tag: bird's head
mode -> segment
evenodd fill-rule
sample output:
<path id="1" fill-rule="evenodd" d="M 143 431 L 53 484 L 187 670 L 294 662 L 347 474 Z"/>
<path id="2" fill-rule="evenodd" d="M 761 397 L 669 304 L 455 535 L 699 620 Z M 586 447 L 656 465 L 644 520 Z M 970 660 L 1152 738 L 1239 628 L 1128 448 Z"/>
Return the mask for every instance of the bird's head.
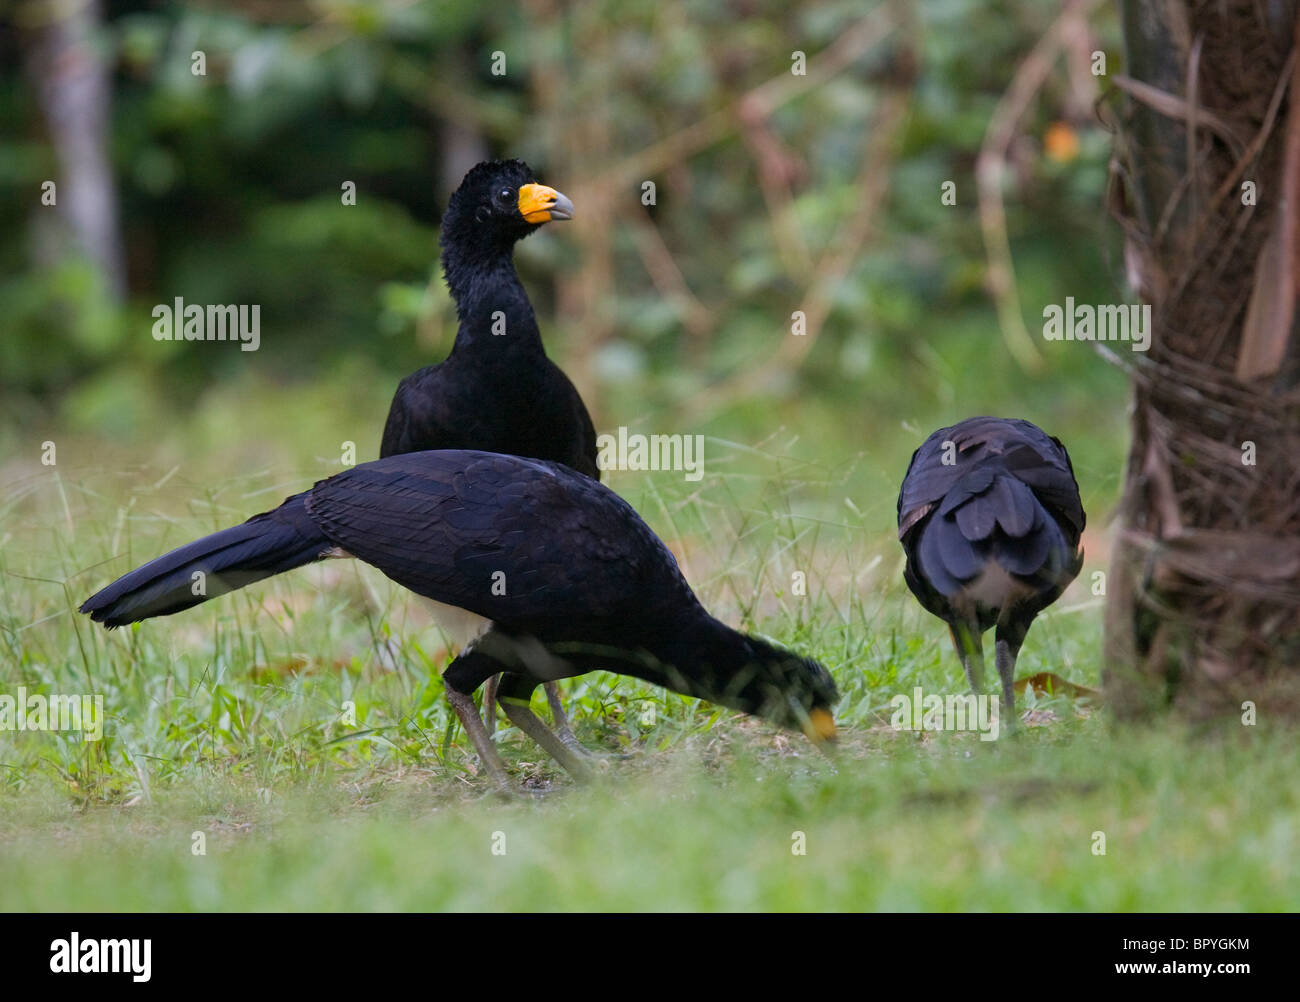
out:
<path id="1" fill-rule="evenodd" d="M 817 744 L 834 740 L 837 735 L 832 709 L 840 697 L 835 682 L 825 667 L 815 660 L 750 637 L 757 659 L 756 694 L 762 701 L 755 712 L 779 726 L 801 731 Z"/>
<path id="2" fill-rule="evenodd" d="M 482 162 L 470 170 L 450 198 L 442 229 L 442 242 L 446 247 L 452 242 L 481 247 L 507 248 L 548 221 L 572 219 L 574 209 L 570 199 L 554 189 L 538 183 L 531 168 L 521 160 Z"/>
<path id="3" fill-rule="evenodd" d="M 725 634 L 718 633 L 696 648 L 704 657 L 702 685 L 696 687 L 697 694 L 716 702 L 757 715 L 781 727 L 801 731 L 818 744 L 834 740 L 837 732 L 831 710 L 839 698 L 835 682 L 827 670 L 818 662 L 755 637 L 727 629 Z"/>

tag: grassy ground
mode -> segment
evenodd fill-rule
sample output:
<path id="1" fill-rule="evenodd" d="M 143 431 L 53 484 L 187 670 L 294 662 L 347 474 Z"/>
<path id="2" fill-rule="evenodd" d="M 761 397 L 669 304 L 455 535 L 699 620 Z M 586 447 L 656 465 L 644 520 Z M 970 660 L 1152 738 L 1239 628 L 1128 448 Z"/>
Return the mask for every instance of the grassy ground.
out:
<path id="1" fill-rule="evenodd" d="M 0 903 L 5 909 L 709 909 L 1066 910 L 1294 909 L 1300 887 L 1292 862 L 1300 810 L 1287 753 L 1296 736 L 1136 734 L 1118 741 L 1095 719 L 1034 730 L 991 747 L 969 739 L 920 740 L 879 732 L 853 733 L 834 768 L 800 748 L 729 721 L 687 736 L 667 751 L 639 745 L 595 787 L 580 791 L 554 787 L 506 805 L 438 769 L 395 762 L 276 783 L 268 803 L 259 792 L 259 777 L 230 772 L 227 762 L 156 793 L 148 806 L 79 808 L 50 792 L 5 804 Z M 206 835 L 206 856 L 192 855 L 195 831 Z M 1098 831 L 1106 833 L 1106 856 L 1092 853 Z M 792 854 L 798 831 L 806 835 L 806 856 Z"/>
<path id="2" fill-rule="evenodd" d="M 0 733 L 0 909 L 1286 909 L 1300 901 L 1294 859 L 1300 811 L 1293 775 L 1295 735 L 1260 726 L 1200 732 L 1114 728 L 1090 701 L 1026 693 L 1027 727 L 989 743 L 970 733 L 898 732 L 889 726 L 894 694 L 960 692 L 964 683 L 942 627 L 905 595 L 891 522 L 898 477 L 925 427 L 836 440 L 834 413 L 803 415 L 804 439 L 777 430 L 761 441 L 720 430 L 708 442 L 709 474 L 697 485 L 670 474 L 615 474 L 612 481 L 681 556 L 686 574 L 716 615 L 820 658 L 838 678 L 843 738 L 832 760 L 762 723 L 604 673 L 562 684 L 581 739 L 608 756 L 596 785 L 578 789 L 503 719 L 498 737 L 521 794 L 506 802 L 491 792 L 441 695 L 447 647 L 420 604 L 371 569 L 339 560 L 264 584 L 175 617 L 108 634 L 69 612 L 88 593 L 148 557 L 255 512 L 339 467 L 334 442 L 351 436 L 343 419 L 325 410 L 311 434 L 286 426 L 274 446 L 256 429 L 274 416 L 252 404 L 235 413 L 219 399 L 142 447 L 63 437 L 56 467 L 16 457 L 0 480 L 0 692 L 102 693 L 108 721 L 98 743 L 58 733 Z M 1048 671 L 1078 685 L 1097 686 L 1102 599 L 1093 594 L 1093 573 L 1105 568 L 1106 535 L 1091 531 L 1084 575 L 1030 633 L 1019 675 Z M 1072 445 L 1094 527 L 1103 525 L 1122 451 L 1121 435 L 1095 428 Z"/>

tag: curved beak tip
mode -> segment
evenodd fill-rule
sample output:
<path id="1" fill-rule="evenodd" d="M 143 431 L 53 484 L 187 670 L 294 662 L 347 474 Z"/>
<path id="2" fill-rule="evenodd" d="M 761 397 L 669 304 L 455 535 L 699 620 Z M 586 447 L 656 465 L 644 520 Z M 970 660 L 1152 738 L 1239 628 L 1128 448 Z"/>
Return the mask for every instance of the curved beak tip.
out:
<path id="1" fill-rule="evenodd" d="M 573 218 L 574 212 L 574 206 L 570 199 L 556 191 L 556 200 L 549 210 L 551 220 L 569 220 Z"/>

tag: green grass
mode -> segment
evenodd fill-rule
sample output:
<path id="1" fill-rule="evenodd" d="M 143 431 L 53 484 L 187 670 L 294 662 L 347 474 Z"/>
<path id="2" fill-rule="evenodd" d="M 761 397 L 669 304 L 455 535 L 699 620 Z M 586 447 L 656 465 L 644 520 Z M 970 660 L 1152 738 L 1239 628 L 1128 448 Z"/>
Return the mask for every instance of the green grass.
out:
<path id="1" fill-rule="evenodd" d="M 1294 734 L 1181 735 L 1143 732 L 1119 740 L 1095 717 L 1077 724 L 1029 730 L 1019 738 L 994 744 L 877 733 L 853 736 L 832 765 L 796 745 L 731 721 L 690 736 L 666 751 L 642 746 L 588 790 L 558 789 L 506 804 L 434 769 L 398 766 L 282 782 L 265 801 L 255 779 L 218 770 L 159 791 L 148 806 L 75 808 L 64 796 L 10 798 L 4 810 L 0 905 L 6 909 L 682 909 L 1089 910 L 1294 909 L 1300 881 L 1291 865 L 1300 813 L 1293 777 Z M 795 832 L 806 835 L 806 856 L 792 854 Z M 206 837 L 206 856 L 192 854 L 195 831 Z M 1106 855 L 1092 853 L 1097 831 L 1106 833 Z"/>
<path id="2" fill-rule="evenodd" d="M 819 657 L 839 681 L 842 739 L 832 761 L 762 723 L 620 677 L 598 673 L 561 685 L 582 741 L 609 756 L 595 785 L 580 789 L 502 719 L 498 739 L 520 793 L 510 802 L 493 795 L 443 697 L 439 676 L 449 652 L 421 605 L 374 570 L 337 560 L 218 599 L 185 614 L 106 634 L 70 609 L 117 574 L 197 535 L 239 520 L 339 467 L 333 442 L 354 436 L 327 407 L 311 432 L 284 425 L 284 442 L 265 444 L 279 402 L 253 392 L 242 410 L 202 402 L 188 423 L 130 448 L 71 435 L 61 440 L 58 467 L 12 459 L 0 484 L 0 692 L 101 693 L 108 719 L 102 741 L 46 732 L 0 733 L 0 909 L 1288 909 L 1300 899 L 1293 860 L 1300 821 L 1293 775 L 1295 735 L 1268 724 L 1192 733 L 1173 725 L 1117 728 L 1095 707 L 1060 696 L 1022 698 L 1034 724 L 988 744 L 969 734 L 896 732 L 888 725 L 893 694 L 961 692 L 964 683 L 944 630 L 905 593 L 892 521 L 897 480 L 918 434 L 895 429 L 860 443 L 823 410 L 803 416 L 817 444 L 778 431 L 763 439 L 720 426 L 709 441 L 707 476 L 696 485 L 670 474 L 616 474 L 611 481 L 673 547 L 706 605 L 724 620 Z M 1031 631 L 1018 674 L 1050 671 L 1080 685 L 1098 686 L 1102 600 L 1091 593 L 1092 572 L 1105 568 L 1105 536 L 1092 534 L 1084 574 Z M 1121 452 L 1103 429 L 1079 442 L 1085 498 L 1099 526 Z M 805 833 L 807 855 L 792 854 L 794 832 Z M 1094 832 L 1105 833 L 1106 855 L 1094 855 Z M 797 571 L 807 576 L 807 595 L 792 587 Z"/>

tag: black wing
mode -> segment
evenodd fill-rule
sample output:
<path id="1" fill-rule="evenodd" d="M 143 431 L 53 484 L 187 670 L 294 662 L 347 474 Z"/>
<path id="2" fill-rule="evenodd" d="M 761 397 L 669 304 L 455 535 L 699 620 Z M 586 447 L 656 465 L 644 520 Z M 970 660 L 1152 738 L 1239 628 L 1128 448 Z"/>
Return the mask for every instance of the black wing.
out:
<path id="1" fill-rule="evenodd" d="M 307 497 L 307 511 L 332 542 L 418 594 L 492 619 L 500 624 L 577 621 L 640 614 L 648 596 L 695 601 L 670 552 L 628 504 L 603 485 L 562 465 L 482 452 L 451 450 L 405 454 L 361 465 L 317 484 Z"/>
<path id="2" fill-rule="evenodd" d="M 1063 444 L 1026 420 L 988 417 L 975 417 L 932 433 L 913 455 L 898 498 L 898 522 L 900 539 L 938 504 L 976 467 L 1008 472 L 1027 486 L 1050 513 L 1067 528 L 1077 543 L 1086 521 L 1071 463 Z M 955 464 L 944 465 L 945 442 L 953 442 Z"/>
<path id="3" fill-rule="evenodd" d="M 594 479 L 600 480 L 600 472 L 597 462 L 596 434 L 593 421 L 579 393 L 565 373 L 556 366 L 555 371 L 562 383 L 563 390 L 557 380 L 557 391 L 568 399 L 568 409 L 572 415 L 573 422 L 566 458 L 551 457 Z"/>
<path id="4" fill-rule="evenodd" d="M 424 367 L 403 379 L 396 390 L 386 421 L 380 449 L 381 458 L 419 450 L 451 447 L 457 443 L 446 442 L 439 414 L 442 397 L 437 388 L 437 372 L 441 364 Z"/>
<path id="5" fill-rule="evenodd" d="M 1069 458 L 1062 444 L 1024 420 L 978 417 L 935 432 L 916 450 L 900 491 L 898 503 L 899 536 L 908 558 L 903 575 L 911 591 L 930 612 L 947 619 L 967 615 L 960 608 L 978 609 L 981 623 L 1008 602 L 1021 608 L 1030 618 L 1057 597 L 1083 566 L 1079 543 L 1085 519 Z M 1030 590 L 1020 591 L 1008 584 L 1000 589 L 965 592 L 994 563 Z"/>
<path id="6" fill-rule="evenodd" d="M 381 458 L 417 451 L 460 449 L 491 452 L 557 462 L 599 480 L 595 430 L 590 416 L 576 388 L 560 369 L 543 356 L 530 360 L 528 369 L 509 366 L 504 373 L 482 364 L 479 360 L 456 357 L 413 373 L 400 382 L 388 414 L 380 450 Z"/>

